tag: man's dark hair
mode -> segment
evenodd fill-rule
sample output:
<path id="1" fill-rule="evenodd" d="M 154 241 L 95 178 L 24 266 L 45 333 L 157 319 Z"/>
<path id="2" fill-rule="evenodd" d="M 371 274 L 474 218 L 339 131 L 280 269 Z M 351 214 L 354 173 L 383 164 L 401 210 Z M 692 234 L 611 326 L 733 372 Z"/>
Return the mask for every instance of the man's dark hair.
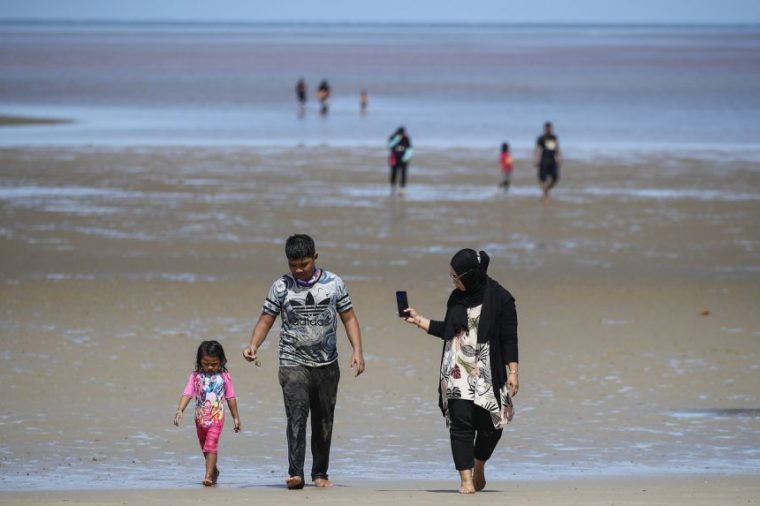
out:
<path id="1" fill-rule="evenodd" d="M 305 234 L 296 234 L 289 237 L 286 242 L 285 249 L 286 256 L 288 260 L 295 260 L 306 257 L 315 257 L 315 243 L 311 237 Z"/>

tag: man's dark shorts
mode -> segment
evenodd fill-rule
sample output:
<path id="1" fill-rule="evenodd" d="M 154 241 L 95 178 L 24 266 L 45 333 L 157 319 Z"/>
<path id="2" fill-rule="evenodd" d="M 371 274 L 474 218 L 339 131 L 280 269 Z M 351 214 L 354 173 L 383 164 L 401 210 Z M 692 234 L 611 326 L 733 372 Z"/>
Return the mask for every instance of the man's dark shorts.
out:
<path id="1" fill-rule="evenodd" d="M 547 179 L 551 179 L 553 183 L 559 180 L 559 169 L 557 163 L 543 163 L 540 165 L 538 177 L 540 182 L 544 183 Z"/>

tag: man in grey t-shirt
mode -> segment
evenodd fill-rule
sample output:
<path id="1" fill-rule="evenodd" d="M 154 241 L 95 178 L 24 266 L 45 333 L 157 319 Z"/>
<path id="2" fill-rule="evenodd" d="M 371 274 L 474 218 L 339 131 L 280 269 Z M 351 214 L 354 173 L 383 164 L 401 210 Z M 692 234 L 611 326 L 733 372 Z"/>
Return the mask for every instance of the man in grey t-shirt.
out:
<path id="1" fill-rule="evenodd" d="M 259 345 L 266 339 L 278 313 L 282 319 L 280 335 L 279 364 L 279 381 L 282 388 L 288 424 L 287 433 L 289 464 L 289 476 L 286 481 L 288 488 L 299 489 L 304 487 L 305 436 L 307 419 L 311 410 L 312 442 L 312 480 L 317 487 L 333 486 L 327 475 L 334 411 L 340 374 L 337 361 L 336 333 L 338 316 L 343 323 L 353 351 L 350 364 L 356 377 L 364 371 L 365 365 L 362 349 L 360 328 L 347 290 L 340 276 L 314 266 L 317 258 L 314 242 L 308 235 L 298 234 L 288 238 L 285 249 L 290 272 L 274 282 L 263 305 L 262 312 L 254 328 L 249 346 L 242 352 L 246 360 L 253 361 L 257 358 Z"/>

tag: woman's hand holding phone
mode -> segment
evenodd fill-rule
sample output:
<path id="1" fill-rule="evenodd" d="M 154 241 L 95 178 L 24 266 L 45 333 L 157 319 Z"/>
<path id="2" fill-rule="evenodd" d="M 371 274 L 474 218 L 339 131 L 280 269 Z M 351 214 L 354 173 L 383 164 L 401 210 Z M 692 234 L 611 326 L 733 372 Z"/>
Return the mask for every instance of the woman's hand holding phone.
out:
<path id="1" fill-rule="evenodd" d="M 417 325 L 419 315 L 415 309 L 413 308 L 406 308 L 404 312 L 405 312 L 405 316 L 403 318 L 406 322 L 412 324 Z"/>

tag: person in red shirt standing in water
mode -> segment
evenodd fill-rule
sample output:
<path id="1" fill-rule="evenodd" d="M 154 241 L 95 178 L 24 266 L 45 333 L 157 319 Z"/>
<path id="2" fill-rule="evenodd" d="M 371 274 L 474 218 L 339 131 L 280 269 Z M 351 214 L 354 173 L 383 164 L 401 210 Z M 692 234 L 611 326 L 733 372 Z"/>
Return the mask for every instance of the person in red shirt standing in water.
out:
<path id="1" fill-rule="evenodd" d="M 505 142 L 501 146 L 500 162 L 503 179 L 499 186 L 503 188 L 505 192 L 508 191 L 511 181 L 513 166 L 512 157 L 509 148 L 509 144 Z"/>

